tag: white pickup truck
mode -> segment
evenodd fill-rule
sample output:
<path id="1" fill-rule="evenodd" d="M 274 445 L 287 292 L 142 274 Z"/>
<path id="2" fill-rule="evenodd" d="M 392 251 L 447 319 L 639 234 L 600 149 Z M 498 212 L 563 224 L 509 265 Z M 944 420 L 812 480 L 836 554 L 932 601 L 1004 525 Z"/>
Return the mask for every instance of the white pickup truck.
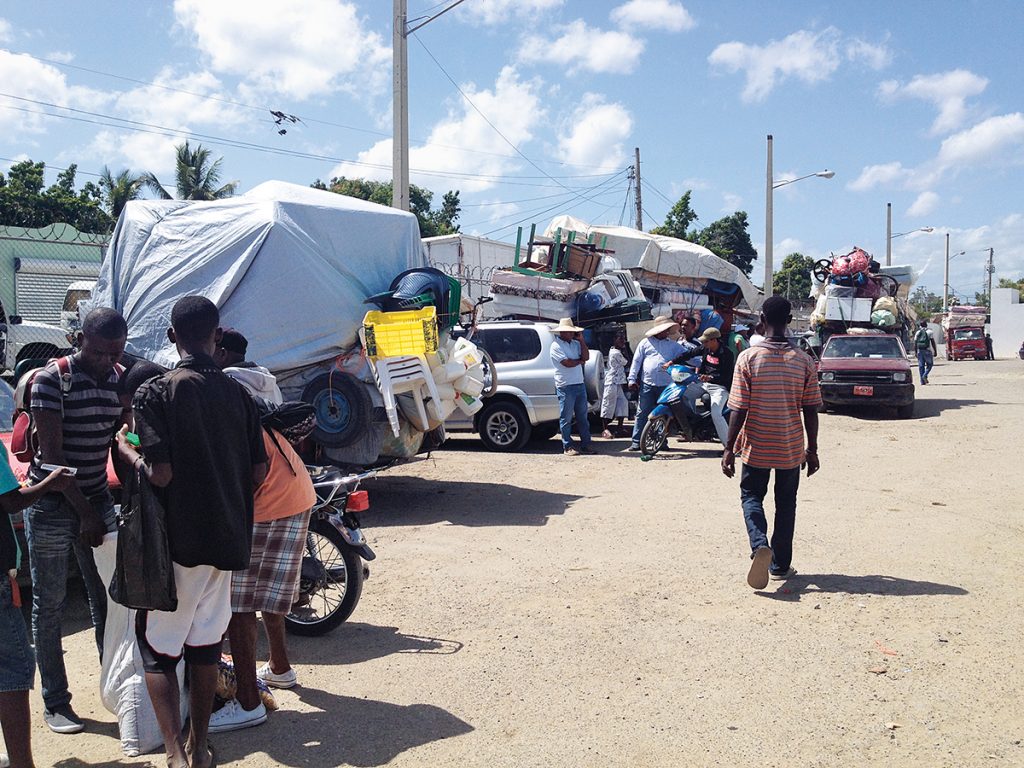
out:
<path id="1" fill-rule="evenodd" d="M 25 359 L 47 359 L 69 353 L 72 347 L 68 332 L 58 326 L 32 321 L 23 321 L 21 317 L 16 315 L 8 316 L 0 305 L 0 375 L 12 376 L 18 363 Z"/>

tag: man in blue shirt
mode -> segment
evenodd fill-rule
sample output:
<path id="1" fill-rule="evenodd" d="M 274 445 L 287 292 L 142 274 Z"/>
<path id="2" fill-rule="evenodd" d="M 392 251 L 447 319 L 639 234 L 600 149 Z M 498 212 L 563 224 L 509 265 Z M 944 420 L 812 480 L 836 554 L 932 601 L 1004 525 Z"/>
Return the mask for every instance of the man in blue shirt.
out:
<path id="1" fill-rule="evenodd" d="M 684 350 L 680 342 L 670 337 L 679 333 L 680 326 L 665 315 L 655 318 L 654 325 L 647 331 L 645 339 L 638 345 L 633 358 L 628 380 L 631 391 L 639 391 L 638 411 L 630 445 L 627 451 L 640 451 L 640 435 L 663 390 L 671 381 L 666 365 Z"/>
<path id="2" fill-rule="evenodd" d="M 583 329 L 575 326 L 570 318 L 562 318 L 555 330 L 556 336 L 552 343 L 550 355 L 554 368 L 554 379 L 560 407 L 560 428 L 564 453 L 568 455 L 593 454 L 588 418 L 588 405 L 583 368 L 589 357 L 589 351 L 582 334 Z M 578 451 L 572 444 L 571 435 L 574 415 L 580 437 L 580 447 Z"/>

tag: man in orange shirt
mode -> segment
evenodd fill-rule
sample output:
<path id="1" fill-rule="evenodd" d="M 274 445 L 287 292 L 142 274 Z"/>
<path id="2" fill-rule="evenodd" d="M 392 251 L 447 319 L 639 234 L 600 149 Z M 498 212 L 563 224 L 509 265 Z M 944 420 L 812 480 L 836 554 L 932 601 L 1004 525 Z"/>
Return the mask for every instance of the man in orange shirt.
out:
<path id="1" fill-rule="evenodd" d="M 287 655 L 284 619 L 296 599 L 310 513 L 316 499 L 312 482 L 303 462 L 285 438 L 278 432 L 263 428 L 263 438 L 268 460 L 267 478 L 255 492 L 252 552 L 249 567 L 233 573 L 231 589 L 232 617 L 227 630 L 237 682 L 236 697 L 211 716 L 209 731 L 213 733 L 252 727 L 267 721 L 267 713 L 257 686 L 258 677 L 274 688 L 290 688 L 297 683 Z M 270 371 L 254 366 L 238 368 L 238 360 L 218 353 L 216 359 L 224 364 L 225 373 L 239 382 L 255 397 L 266 397 L 263 393 L 276 390 L 276 383 L 269 381 L 254 386 L 252 375 L 259 370 L 272 380 Z M 257 610 L 261 614 L 270 649 L 270 661 L 256 670 Z M 248 375 L 234 376 L 239 369 Z M 234 331 L 245 345 L 245 338 Z"/>
<path id="2" fill-rule="evenodd" d="M 785 579 L 796 573 L 791 566 L 797 495 L 801 467 L 806 466 L 808 476 L 813 475 L 820 467 L 817 455 L 818 411 L 822 403 L 815 366 L 810 357 L 795 347 L 786 336 L 786 329 L 792 319 L 790 302 L 779 296 L 771 296 L 763 303 L 761 316 L 768 335 L 763 342 L 741 353 L 737 362 L 728 404 L 732 411 L 722 465 L 723 474 L 734 477 L 736 451 L 743 462 L 741 477 L 741 500 L 752 553 L 747 582 L 753 589 L 764 589 L 770 578 Z M 775 523 L 770 545 L 767 535 L 768 528 L 763 503 L 773 468 L 775 472 Z M 805 449 L 804 429 L 808 437 Z"/>

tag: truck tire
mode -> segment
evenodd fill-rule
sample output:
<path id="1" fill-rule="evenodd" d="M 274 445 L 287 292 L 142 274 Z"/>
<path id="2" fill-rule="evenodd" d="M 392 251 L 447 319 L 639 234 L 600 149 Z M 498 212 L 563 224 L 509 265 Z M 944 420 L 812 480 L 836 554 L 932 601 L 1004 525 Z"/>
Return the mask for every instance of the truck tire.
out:
<path id="1" fill-rule="evenodd" d="M 523 407 L 515 402 L 503 399 L 496 402 L 489 402 L 478 415 L 477 426 L 480 438 L 487 450 L 498 452 L 515 452 L 521 450 L 530 438 L 532 431 L 531 424 Z"/>
<path id="2" fill-rule="evenodd" d="M 604 358 L 601 352 L 596 350 L 591 350 L 589 359 L 585 365 L 584 375 L 588 400 L 591 402 L 600 401 L 603 395 L 603 388 L 605 371 Z"/>
<path id="3" fill-rule="evenodd" d="M 317 425 L 312 434 L 315 441 L 326 447 L 339 448 L 351 445 L 367 431 L 371 422 L 372 406 L 369 394 L 363 382 L 344 372 L 332 371 L 318 376 L 308 383 L 302 394 L 302 400 L 314 406 L 316 413 Z"/>

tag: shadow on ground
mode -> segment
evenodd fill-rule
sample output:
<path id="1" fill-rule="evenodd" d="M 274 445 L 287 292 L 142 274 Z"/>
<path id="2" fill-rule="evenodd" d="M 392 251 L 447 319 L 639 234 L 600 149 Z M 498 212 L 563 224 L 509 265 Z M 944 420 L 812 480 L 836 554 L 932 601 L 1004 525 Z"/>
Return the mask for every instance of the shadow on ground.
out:
<path id="1" fill-rule="evenodd" d="M 953 399 L 937 398 L 935 399 L 916 399 L 915 404 L 914 414 L 910 421 L 915 420 L 933 418 L 940 416 L 942 412 L 995 404 L 990 401 L 974 399 Z M 850 416 L 862 421 L 903 421 L 897 417 L 896 408 L 874 405 L 863 406 L 830 406 L 830 410 L 838 415 Z"/>
<path id="2" fill-rule="evenodd" d="M 370 488 L 371 510 L 360 517 L 367 527 L 426 525 L 441 522 L 473 527 L 495 525 L 544 526 L 550 516 L 563 514 L 568 506 L 582 496 L 535 490 L 502 483 L 490 483 L 453 480 L 424 480 L 420 478 L 395 476 Z M 570 461 L 583 461 L 587 457 L 565 458 Z"/>
<path id="3" fill-rule="evenodd" d="M 282 710 L 272 714 L 267 724 L 260 728 L 260 739 L 254 739 L 251 732 L 242 731 L 214 735 L 212 739 L 217 748 L 219 763 L 235 761 L 245 765 L 249 755 L 265 753 L 277 764 L 307 768 L 334 768 L 341 765 L 367 767 L 387 764 L 403 752 L 433 742 L 470 733 L 474 727 L 442 708 L 427 704 L 402 705 L 338 695 L 317 690 L 297 688 L 295 692 L 306 706 L 314 708 L 313 712 Z"/>
<path id="4" fill-rule="evenodd" d="M 396 627 L 374 625 L 355 622 L 345 622 L 331 633 L 329 642 L 325 644 L 325 638 L 309 638 L 291 635 L 288 639 L 290 657 L 295 661 L 306 664 L 317 664 L 322 663 L 352 665 L 395 654 L 451 655 L 459 652 L 463 646 L 461 642 L 454 640 L 405 634 Z"/>
<path id="5" fill-rule="evenodd" d="M 960 596 L 969 594 L 967 590 L 957 586 L 931 582 L 905 579 L 883 575 L 871 575 L 855 576 L 839 574 L 798 574 L 783 582 L 779 582 L 779 589 L 774 592 L 761 592 L 757 594 L 771 599 L 797 601 L 803 594 L 826 593 L 840 593 L 856 595 L 905 596 L 938 596 L 943 595 Z"/>

